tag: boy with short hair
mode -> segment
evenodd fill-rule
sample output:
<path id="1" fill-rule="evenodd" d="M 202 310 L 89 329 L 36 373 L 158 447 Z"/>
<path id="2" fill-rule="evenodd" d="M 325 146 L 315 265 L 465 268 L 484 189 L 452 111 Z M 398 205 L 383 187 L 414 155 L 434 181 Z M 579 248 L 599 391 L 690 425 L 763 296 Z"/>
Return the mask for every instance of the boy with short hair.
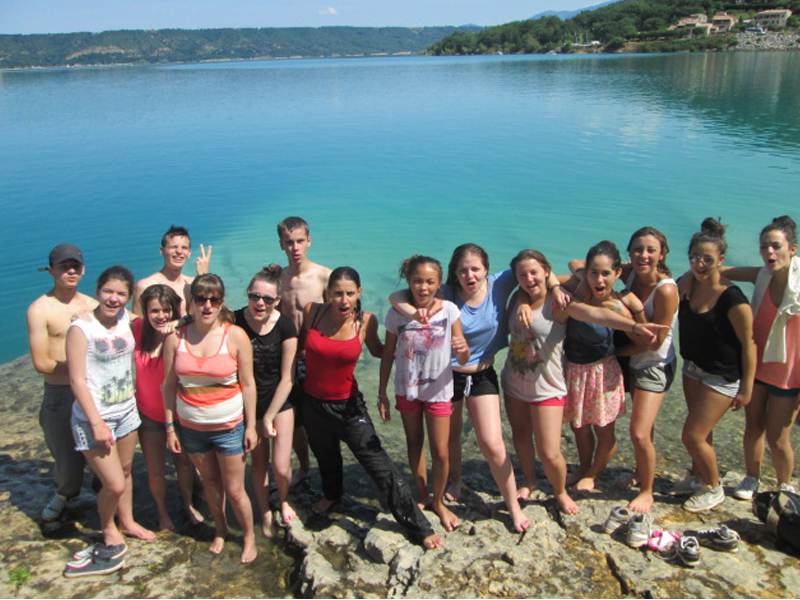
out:
<path id="1" fill-rule="evenodd" d="M 39 421 L 47 444 L 55 463 L 54 476 L 56 483 L 56 492 L 42 511 L 41 518 L 45 523 L 60 519 L 67 501 L 79 494 L 83 479 L 84 459 L 81 453 L 75 450 L 70 421 L 74 396 L 70 386 L 66 355 L 66 334 L 72 320 L 81 313 L 92 311 L 97 304 L 96 300 L 77 291 L 78 285 L 85 272 L 84 261 L 81 251 L 75 246 L 68 244 L 58 244 L 49 253 L 48 267 L 40 269 L 49 273 L 53 279 L 53 288 L 35 300 L 29 307 L 27 313 L 27 324 L 30 352 L 34 367 L 44 378 L 43 402 L 39 414 Z"/>
<path id="2" fill-rule="evenodd" d="M 281 248 L 287 256 L 288 265 L 281 274 L 281 301 L 278 309 L 293 321 L 299 332 L 302 328 L 304 306 L 310 302 L 323 302 L 331 269 L 313 262 L 307 256 L 307 252 L 311 245 L 311 237 L 308 223 L 300 217 L 292 216 L 286 218 L 276 226 Z M 308 442 L 302 423 L 302 383 L 305 378 L 305 365 L 302 356 L 298 356 L 295 376 L 295 383 L 290 397 L 296 413 L 293 447 L 300 463 L 300 469 L 294 474 L 292 485 L 297 484 L 308 476 L 310 466 Z"/>
<path id="3" fill-rule="evenodd" d="M 173 289 L 181 299 L 181 317 L 187 313 L 187 299 L 193 278 L 181 272 L 191 254 L 191 243 L 188 230 L 181 226 L 171 225 L 162 237 L 160 252 L 164 261 L 163 267 L 157 272 L 152 274 L 137 282 L 134 292 L 133 312 L 144 317 L 140 301 L 140 296 L 147 287 L 156 284 L 164 284 Z M 208 251 L 201 243 L 200 248 L 200 255 L 195 262 L 197 275 L 208 273 L 212 251 L 212 246 L 208 245 Z"/>

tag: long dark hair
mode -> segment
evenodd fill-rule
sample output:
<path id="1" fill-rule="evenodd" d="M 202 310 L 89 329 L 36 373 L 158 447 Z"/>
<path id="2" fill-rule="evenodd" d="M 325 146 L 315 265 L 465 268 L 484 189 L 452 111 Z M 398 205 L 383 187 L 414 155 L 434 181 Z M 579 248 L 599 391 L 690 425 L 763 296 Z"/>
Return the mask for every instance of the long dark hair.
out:
<path id="1" fill-rule="evenodd" d="M 130 270 L 123 266 L 115 265 L 104 270 L 99 276 L 96 285 L 96 292 L 99 292 L 102 287 L 110 280 L 117 280 L 126 284 L 129 295 L 131 295 L 134 287 L 134 277 Z"/>
<path id="2" fill-rule="evenodd" d="M 140 304 L 143 310 L 140 349 L 144 353 L 150 353 L 158 346 L 160 341 L 158 332 L 154 329 L 150 323 L 147 313 L 150 301 L 154 300 L 158 301 L 160 305 L 171 309 L 173 318 L 177 319 L 180 314 L 181 299 L 175 291 L 167 285 L 159 284 L 155 284 L 146 288 L 140 296 Z"/>
<path id="3" fill-rule="evenodd" d="M 657 271 L 671 277 L 671 272 L 666 263 L 666 257 L 669 252 L 669 247 L 666 236 L 662 232 L 656 228 L 651 226 L 645 226 L 636 230 L 632 235 L 627 246 L 627 252 L 630 253 L 635 240 L 641 237 L 648 236 L 652 236 L 658 240 L 663 254 L 663 258 L 660 257 L 657 266 Z"/>
<path id="4" fill-rule="evenodd" d="M 214 294 L 222 299 L 222 303 L 220 306 L 219 320 L 223 322 L 235 323 L 235 317 L 233 312 L 224 304 L 225 292 L 225 287 L 223 281 L 218 275 L 211 273 L 207 273 L 202 275 L 198 275 L 193 281 L 190 288 L 190 292 L 192 297 L 205 295 L 207 293 Z"/>
<path id="5" fill-rule="evenodd" d="M 458 280 L 457 271 L 459 262 L 468 254 L 474 254 L 479 257 L 488 275 L 489 267 L 489 260 L 488 255 L 482 247 L 473 243 L 465 243 L 455 248 L 452 254 L 448 267 L 448 274 L 446 283 L 454 290 L 460 287 Z"/>
<path id="6" fill-rule="evenodd" d="M 727 249 L 727 243 L 724 236 L 726 227 L 718 220 L 708 216 L 701 224 L 701 230 L 692 235 L 689 245 L 689 254 L 691 254 L 692 250 L 697 244 L 706 243 L 714 243 L 720 255 L 725 256 Z"/>
<path id="7" fill-rule="evenodd" d="M 339 280 L 345 280 L 352 281 L 360 290 L 361 286 L 360 276 L 357 271 L 351 267 L 347 266 L 341 266 L 334 269 L 331 273 L 328 280 L 327 289 L 330 291 L 332 285 Z M 361 300 L 359 296 L 356 306 L 355 318 L 356 322 L 361 323 L 363 314 Z"/>
<path id="8" fill-rule="evenodd" d="M 588 269 L 593 259 L 598 256 L 606 256 L 612 260 L 612 267 L 615 271 L 621 268 L 621 259 L 619 251 L 616 245 L 612 242 L 607 240 L 603 240 L 591 247 L 587 253 L 585 264 L 586 268 Z"/>

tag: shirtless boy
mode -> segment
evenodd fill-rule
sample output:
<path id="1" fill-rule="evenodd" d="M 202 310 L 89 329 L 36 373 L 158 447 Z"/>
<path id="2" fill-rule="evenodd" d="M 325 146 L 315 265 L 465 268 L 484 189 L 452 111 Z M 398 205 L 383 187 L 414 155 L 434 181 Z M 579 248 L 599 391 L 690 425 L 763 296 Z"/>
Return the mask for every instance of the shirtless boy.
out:
<path id="1" fill-rule="evenodd" d="M 173 289 L 181 299 L 181 317 L 187 313 L 187 305 L 186 301 L 193 278 L 181 272 L 191 254 L 191 244 L 188 230 L 182 226 L 171 225 L 162 237 L 160 250 L 164 263 L 161 270 L 140 280 L 135 286 L 133 308 L 133 312 L 141 316 L 142 310 L 140 303 L 140 296 L 147 287 L 156 284 L 164 284 Z M 200 255 L 195 262 L 197 275 L 208 273 L 212 251 L 212 245 L 208 246 L 207 252 L 201 243 L 200 248 Z"/>
<path id="2" fill-rule="evenodd" d="M 70 420 L 74 398 L 69 383 L 69 377 L 66 359 L 66 334 L 72 320 L 80 313 L 92 311 L 97 303 L 95 299 L 78 292 L 78 285 L 85 271 L 83 257 L 79 249 L 69 244 L 59 244 L 49 253 L 49 266 L 45 269 L 53 277 L 54 285 L 50 291 L 36 299 L 29 307 L 27 313 L 27 323 L 30 351 L 34 367 L 44 378 L 43 400 L 39 415 L 39 420 L 46 442 L 55 462 L 54 476 L 56 484 L 56 492 L 41 512 L 41 519 L 46 522 L 59 520 L 67 501 L 79 494 L 83 479 L 84 459 L 81 453 L 75 450 Z"/>
<path id="3" fill-rule="evenodd" d="M 288 265 L 281 274 L 281 301 L 278 307 L 282 313 L 292 319 L 299 332 L 302 327 L 304 306 L 311 302 L 324 302 L 323 297 L 331 270 L 308 259 L 307 252 L 312 243 L 308 223 L 302 218 L 294 216 L 285 219 L 276 226 L 281 246 L 287 257 Z M 301 468 L 296 472 L 292 483 L 296 484 L 306 478 L 310 467 L 308 443 L 302 423 L 302 381 L 305 377 L 305 367 L 302 357 L 298 357 L 295 384 L 290 398 L 296 412 L 293 446 Z"/>

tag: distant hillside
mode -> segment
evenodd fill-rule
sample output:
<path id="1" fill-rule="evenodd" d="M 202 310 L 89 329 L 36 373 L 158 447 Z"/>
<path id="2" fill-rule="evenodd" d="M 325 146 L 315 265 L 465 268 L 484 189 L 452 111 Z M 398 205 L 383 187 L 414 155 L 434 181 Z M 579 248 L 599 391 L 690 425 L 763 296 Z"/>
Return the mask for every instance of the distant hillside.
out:
<path id="1" fill-rule="evenodd" d="M 102 64 L 187 62 L 262 57 L 286 58 L 295 56 L 321 57 L 422 52 L 432 44 L 453 33 L 479 30 L 473 26 L 460 27 L 382 28 L 350 27 L 214 29 L 192 30 L 167 29 L 163 30 L 129 30 L 86 33 L 15 35 L 0 35 L 0 68 Z"/>
<path id="2" fill-rule="evenodd" d="M 552 10 L 543 11 L 533 16 L 532 19 L 542 18 L 548 16 L 554 16 L 564 20 L 574 17 L 582 12 L 594 10 L 613 3 L 620 0 L 607 0 L 607 1 L 590 6 L 573 10 L 556 11 Z"/>
<path id="3" fill-rule="evenodd" d="M 667 51 L 725 49 L 736 43 L 731 35 L 685 38 L 683 32 L 668 30 L 669 25 L 688 15 L 699 12 L 712 16 L 718 11 L 726 10 L 747 15 L 769 8 L 788 8 L 794 12 L 788 26 L 796 28 L 800 25 L 800 0 L 761 1 L 735 0 L 731 1 L 709 0 L 619 0 L 592 10 L 585 10 L 566 20 L 562 20 L 556 16 L 547 16 L 485 28 L 476 32 L 457 32 L 432 45 L 427 52 L 436 55 L 539 53 L 553 51 L 567 52 L 575 50 L 580 44 L 597 40 L 607 51 L 634 47 L 629 43 L 634 42 L 636 51 Z"/>

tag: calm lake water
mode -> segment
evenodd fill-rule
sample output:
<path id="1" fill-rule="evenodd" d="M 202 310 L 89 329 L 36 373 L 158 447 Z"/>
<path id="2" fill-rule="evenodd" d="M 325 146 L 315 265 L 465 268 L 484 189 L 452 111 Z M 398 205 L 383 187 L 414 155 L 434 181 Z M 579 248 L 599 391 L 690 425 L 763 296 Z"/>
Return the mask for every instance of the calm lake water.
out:
<path id="1" fill-rule="evenodd" d="M 652 223 L 667 233 L 673 250 L 670 265 L 683 271 L 688 240 L 705 215 L 721 216 L 729 226 L 729 263 L 758 264 L 757 233 L 772 217 L 788 212 L 800 218 L 800 53 L 712 53 L 662 56 L 409 58 L 299 61 L 0 72 L 0 237 L 3 247 L 0 294 L 0 362 L 26 353 L 25 307 L 51 284 L 49 275 L 37 272 L 53 245 L 66 240 L 83 248 L 88 268 L 82 289 L 90 294 L 99 271 L 113 263 L 127 264 L 139 278 L 160 268 L 159 237 L 172 222 L 190 227 L 194 243 L 214 244 L 213 269 L 225 278 L 232 306 L 243 305 L 246 281 L 263 263 L 283 262 L 274 225 L 286 215 L 301 214 L 312 224 L 312 259 L 330 266 L 350 264 L 362 272 L 366 308 L 384 316 L 401 259 L 419 251 L 447 261 L 454 246 L 469 240 L 485 246 L 497 271 L 522 247 L 538 247 L 563 271 L 569 258 L 584 255 L 590 245 L 606 237 L 624 247 L 633 229 Z M 677 381 L 655 428 L 660 464 L 676 469 L 687 460 L 678 437 L 685 412 Z M 722 468 L 741 468 L 741 416 L 726 418 L 722 432 Z M 391 454 L 404 463 L 405 449 L 398 418 L 380 429 Z M 377 362 L 365 360 L 358 373 L 371 405 L 376 387 Z M 630 443 L 624 441 L 615 464 L 633 464 Z M 464 446 L 466 459 L 478 455 L 472 434 Z"/>

